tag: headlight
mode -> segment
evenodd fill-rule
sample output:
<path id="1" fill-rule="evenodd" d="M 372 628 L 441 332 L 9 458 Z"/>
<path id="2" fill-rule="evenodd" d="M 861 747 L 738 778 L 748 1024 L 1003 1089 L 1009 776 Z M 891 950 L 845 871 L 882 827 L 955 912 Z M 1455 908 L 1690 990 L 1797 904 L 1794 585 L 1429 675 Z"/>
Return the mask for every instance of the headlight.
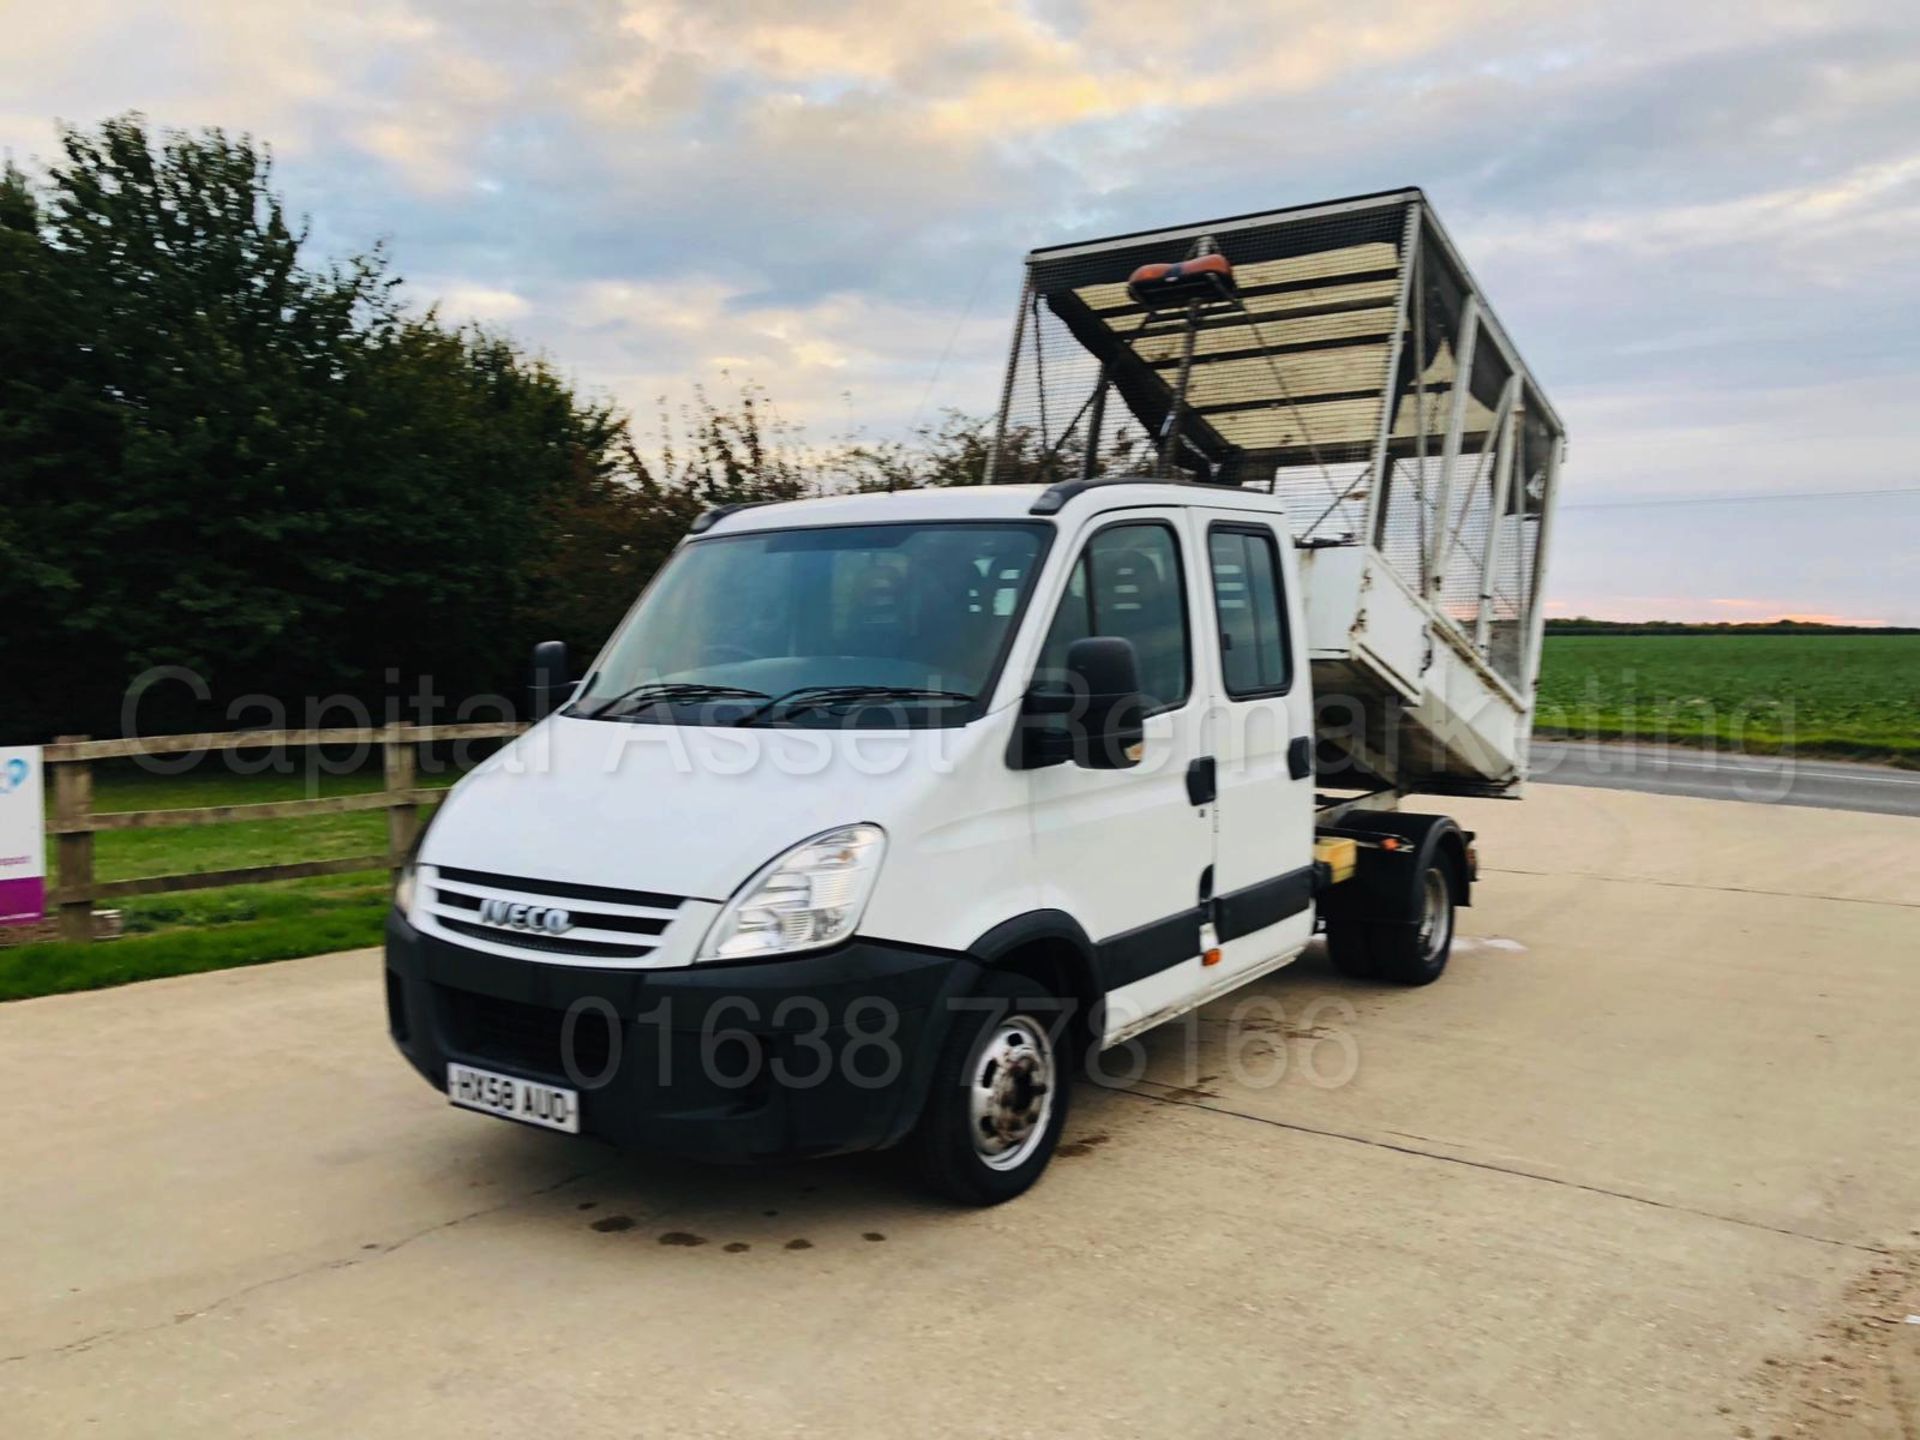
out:
<path id="1" fill-rule="evenodd" d="M 862 917 L 884 856 L 886 836 L 878 826 L 858 824 L 829 830 L 800 843 L 768 864 L 742 887 L 716 918 L 699 953 L 702 960 L 740 959 L 791 954 L 837 944 L 852 935 Z"/>
<path id="2" fill-rule="evenodd" d="M 401 867 L 395 884 L 393 902 L 395 907 L 403 917 L 410 917 L 414 902 L 416 887 L 418 846 L 416 845 L 409 852 Z"/>

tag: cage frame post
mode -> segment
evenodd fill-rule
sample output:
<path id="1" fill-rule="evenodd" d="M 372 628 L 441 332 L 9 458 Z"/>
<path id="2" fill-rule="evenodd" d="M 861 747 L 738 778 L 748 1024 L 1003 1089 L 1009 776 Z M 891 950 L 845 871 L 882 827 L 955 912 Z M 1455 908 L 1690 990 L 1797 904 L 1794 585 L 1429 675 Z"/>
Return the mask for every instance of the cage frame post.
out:
<path id="1" fill-rule="evenodd" d="M 1381 542 L 1380 528 L 1384 515 L 1387 483 L 1387 457 L 1398 397 L 1395 388 L 1407 329 L 1408 307 L 1415 257 L 1422 238 L 1424 205 L 1418 197 L 1408 199 L 1400 252 L 1400 270 L 1394 312 L 1394 331 L 1390 340 L 1382 386 L 1381 415 L 1372 454 L 1371 477 L 1361 533 L 1368 544 L 1378 548 Z"/>
<path id="2" fill-rule="evenodd" d="M 993 443 L 988 453 L 982 483 L 989 486 L 998 483 L 998 472 L 1005 441 L 1008 413 L 1018 370 L 1025 330 L 1026 314 L 1033 295 L 1031 267 L 1023 269 L 1021 290 L 1017 303 L 1013 342 L 1010 349 L 1001 390 L 1000 403 L 995 425 Z"/>
<path id="3" fill-rule="evenodd" d="M 1430 550 L 1430 541 L 1427 531 L 1429 516 L 1427 485 L 1428 443 L 1430 420 L 1427 398 L 1426 372 L 1428 367 L 1426 340 L 1427 280 L 1424 247 L 1416 247 L 1410 267 L 1410 326 L 1414 347 L 1413 383 L 1415 460 L 1416 465 L 1414 485 L 1418 547 L 1416 563 L 1419 568 L 1419 593 L 1424 597 L 1428 592 L 1427 562 Z"/>
<path id="4" fill-rule="evenodd" d="M 1506 508 L 1510 498 L 1519 436 L 1519 418 L 1523 386 L 1507 410 L 1504 424 L 1498 443 L 1500 448 L 1495 469 L 1487 535 L 1482 547 L 1479 602 L 1474 631 L 1474 648 L 1483 656 L 1488 654 L 1494 584 L 1494 567 L 1500 555 Z M 1516 374 L 1514 384 L 1521 384 Z"/>
<path id="5" fill-rule="evenodd" d="M 1098 454 L 1104 427 L 1107 392 L 1109 385 L 1109 367 L 1104 358 L 1100 363 L 1095 391 L 1090 403 L 1087 421 L 1087 434 L 1083 448 L 1079 478 L 1086 481 L 1093 479 L 1097 473 L 1099 460 Z"/>
<path id="6" fill-rule="evenodd" d="M 1186 393 L 1190 383 L 1199 322 L 1199 300 L 1188 300 L 1185 312 L 1185 323 L 1180 362 L 1170 408 L 1163 424 L 1156 462 L 1156 474 L 1163 478 L 1170 476 L 1172 456 L 1178 444 L 1179 432 L 1186 410 Z"/>
<path id="7" fill-rule="evenodd" d="M 1447 538 L 1454 472 L 1458 463 L 1463 439 L 1467 404 L 1470 397 L 1472 368 L 1478 337 L 1480 307 L 1477 294 L 1468 289 L 1463 302 L 1459 336 L 1454 347 L 1454 384 L 1435 500 L 1436 526 L 1430 540 L 1426 559 L 1428 582 L 1427 598 L 1436 598 L 1444 590 L 1445 566 L 1450 548 Z"/>
<path id="8" fill-rule="evenodd" d="M 1516 406 L 1522 379 L 1518 371 L 1510 374 L 1503 387 L 1489 424 L 1488 434 L 1495 447 L 1492 459 L 1496 470 L 1500 460 L 1499 441 Z M 1438 574 L 1444 591 L 1445 577 L 1466 518 L 1467 505 L 1463 504 L 1459 517 L 1449 531 L 1440 553 Z M 1497 483 L 1497 473 L 1488 475 L 1489 483 Z M 1477 483 L 1482 472 L 1476 467 L 1473 479 Z M 1483 449 L 1481 459 L 1487 454 Z"/>
<path id="9" fill-rule="evenodd" d="M 1521 695 L 1527 707 L 1529 730 L 1537 699 L 1541 647 L 1543 643 L 1545 613 L 1545 584 L 1548 568 L 1551 521 L 1556 508 L 1559 474 L 1566 443 L 1564 436 L 1554 431 L 1545 465 L 1538 526 L 1534 539 L 1535 552 L 1523 655 L 1526 669 L 1521 678 Z"/>

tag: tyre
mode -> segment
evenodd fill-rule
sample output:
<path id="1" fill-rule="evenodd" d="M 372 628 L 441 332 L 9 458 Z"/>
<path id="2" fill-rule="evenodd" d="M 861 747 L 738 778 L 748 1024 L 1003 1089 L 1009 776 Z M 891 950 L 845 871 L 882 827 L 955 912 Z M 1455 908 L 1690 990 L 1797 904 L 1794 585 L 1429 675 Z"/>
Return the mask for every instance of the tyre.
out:
<path id="1" fill-rule="evenodd" d="M 1328 929 L 1328 954 L 1335 967 L 1351 977 L 1413 986 L 1429 984 L 1440 977 L 1447 965 L 1454 933 L 1455 889 L 1452 858 L 1443 852 L 1431 856 L 1420 876 L 1419 913 L 1409 921 L 1378 921 L 1347 915 L 1330 922 Z"/>
<path id="2" fill-rule="evenodd" d="M 1032 1186 L 1050 1161 L 1066 1120 L 1069 1101 L 1068 1069 L 1052 1031 L 1060 1019 L 1059 1003 L 1038 983 L 1013 973 L 990 973 L 974 998 L 998 1003 L 960 1010 L 937 1058 L 927 1101 L 912 1142 L 922 1176 L 937 1193 L 964 1204 L 984 1206 L 1011 1200 Z"/>

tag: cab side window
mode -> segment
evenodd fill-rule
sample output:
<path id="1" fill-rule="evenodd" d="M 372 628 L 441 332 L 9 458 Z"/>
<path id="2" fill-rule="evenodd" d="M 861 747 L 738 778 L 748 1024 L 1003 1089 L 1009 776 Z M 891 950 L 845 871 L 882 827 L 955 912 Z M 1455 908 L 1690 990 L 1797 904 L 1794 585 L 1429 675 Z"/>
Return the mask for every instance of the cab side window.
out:
<path id="1" fill-rule="evenodd" d="M 1222 677 L 1228 696 L 1236 698 L 1283 694 L 1292 686 L 1291 652 L 1282 597 L 1280 561 L 1272 532 L 1262 527 L 1214 526 L 1209 533 L 1209 551 L 1221 653 Z"/>
<path id="2" fill-rule="evenodd" d="M 1149 714 L 1176 708 L 1188 699 L 1191 669 L 1186 605 L 1177 539 L 1171 528 L 1161 523 L 1125 523 L 1102 530 L 1089 541 L 1073 571 L 1036 666 L 1035 681 L 1040 687 L 1064 686 L 1066 654 L 1073 641 L 1096 636 L 1124 638 L 1132 642 L 1138 658 L 1141 685 Z"/>

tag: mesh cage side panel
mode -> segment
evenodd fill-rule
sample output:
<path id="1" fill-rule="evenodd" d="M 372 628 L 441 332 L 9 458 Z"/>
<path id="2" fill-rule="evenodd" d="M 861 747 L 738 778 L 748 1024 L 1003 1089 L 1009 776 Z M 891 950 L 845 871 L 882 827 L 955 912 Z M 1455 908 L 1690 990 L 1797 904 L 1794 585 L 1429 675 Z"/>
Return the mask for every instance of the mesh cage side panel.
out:
<path id="1" fill-rule="evenodd" d="M 1304 466 L 1282 466 L 1275 471 L 1274 490 L 1283 499 L 1289 524 L 1296 541 L 1312 538 L 1334 543 L 1357 543 L 1365 529 L 1368 484 L 1372 469 L 1370 461 L 1337 462 L 1326 467 Z"/>
<path id="2" fill-rule="evenodd" d="M 995 483 L 1051 483 L 1080 476 L 1152 468 L 1150 438 L 1134 416 L 1108 398 L 1091 467 L 1087 463 L 1095 393 L 1101 370 L 1100 360 L 1081 345 L 1065 322 L 1035 293 L 1025 301 L 1020 351 L 1017 356 L 1015 390 L 997 435 L 993 475 Z"/>
<path id="3" fill-rule="evenodd" d="M 1497 672 L 1516 686 L 1526 683 L 1525 651 L 1528 639 L 1528 624 L 1533 607 L 1540 534 L 1553 436 L 1544 420 L 1523 391 L 1516 429 L 1518 439 L 1513 480 L 1492 580 L 1487 657 Z"/>
<path id="4" fill-rule="evenodd" d="M 1443 466 L 1439 446 L 1434 446 L 1426 456 L 1389 454 L 1380 516 L 1375 538 L 1378 550 L 1417 593 L 1421 593 L 1437 518 L 1434 506 Z"/>
<path id="5" fill-rule="evenodd" d="M 1482 569 L 1498 460 L 1495 446 L 1483 437 L 1469 450 L 1464 445 L 1455 470 L 1446 525 L 1445 564 L 1439 576 L 1434 598 L 1442 615 L 1454 622 L 1464 635 L 1471 636 L 1478 616 Z"/>
<path id="6" fill-rule="evenodd" d="M 1502 542 L 1493 577 L 1487 656 L 1495 671 L 1517 686 L 1525 679 L 1523 660 L 1526 619 L 1538 533 L 1538 516 L 1509 515 L 1503 522 Z"/>
<path id="7" fill-rule="evenodd" d="M 1431 244 L 1422 244 L 1412 264 L 1402 351 L 1392 391 L 1393 416 L 1373 543 L 1418 594 L 1430 595 L 1429 570 L 1441 521 L 1438 511 L 1447 435 L 1455 413 L 1455 392 L 1466 295 L 1466 285 Z M 1461 412 L 1464 433 L 1484 431 L 1491 415 L 1469 394 Z"/>
<path id="8" fill-rule="evenodd" d="M 1446 559 L 1432 579 L 1432 593 L 1441 614 L 1469 641 L 1475 636 L 1481 604 L 1490 536 L 1495 527 L 1494 502 L 1503 461 L 1501 446 L 1506 431 L 1500 409 L 1512 372 L 1490 346 L 1476 348 L 1459 455 L 1448 488 L 1440 552 Z"/>

